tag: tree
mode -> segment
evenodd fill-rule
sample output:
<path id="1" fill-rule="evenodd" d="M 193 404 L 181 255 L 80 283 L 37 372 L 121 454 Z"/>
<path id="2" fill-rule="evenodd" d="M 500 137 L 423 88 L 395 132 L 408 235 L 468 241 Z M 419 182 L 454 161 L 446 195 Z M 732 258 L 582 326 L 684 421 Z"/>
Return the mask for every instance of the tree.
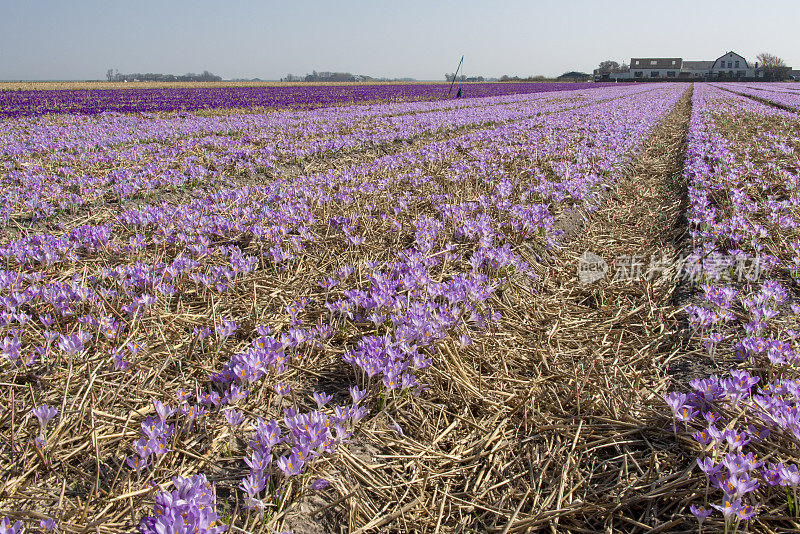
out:
<path id="1" fill-rule="evenodd" d="M 625 62 L 620 63 L 616 61 L 612 60 L 604 60 L 599 65 L 598 70 L 603 73 L 620 73 L 629 71 L 629 65 Z"/>
<path id="2" fill-rule="evenodd" d="M 783 79 L 788 73 L 788 68 L 783 59 L 767 52 L 761 52 L 756 58 L 760 65 L 766 78 L 775 79 Z"/>
<path id="3" fill-rule="evenodd" d="M 107 79 L 109 82 L 113 81 L 114 77 L 114 70 L 111 68 L 109 68 L 106 73 Z"/>
<path id="4" fill-rule="evenodd" d="M 618 72 L 621 66 L 618 62 L 611 60 L 605 60 L 600 63 L 598 68 L 602 72 Z"/>

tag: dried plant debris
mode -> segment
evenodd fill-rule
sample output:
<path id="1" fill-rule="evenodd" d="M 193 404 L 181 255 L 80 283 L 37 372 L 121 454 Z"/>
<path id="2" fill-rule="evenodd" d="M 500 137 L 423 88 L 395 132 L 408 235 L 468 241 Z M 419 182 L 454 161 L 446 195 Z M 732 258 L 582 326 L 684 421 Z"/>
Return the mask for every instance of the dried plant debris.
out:
<path id="1" fill-rule="evenodd" d="M 4 143 L 0 157 L 0 307 L 0 393 L 0 517 L 4 531 L 123 532 L 588 532 L 680 532 L 725 530 L 785 531 L 797 528 L 796 350 L 798 225 L 799 116 L 707 84 L 638 84 L 551 93 L 259 113 L 53 115 L 0 121 Z"/>

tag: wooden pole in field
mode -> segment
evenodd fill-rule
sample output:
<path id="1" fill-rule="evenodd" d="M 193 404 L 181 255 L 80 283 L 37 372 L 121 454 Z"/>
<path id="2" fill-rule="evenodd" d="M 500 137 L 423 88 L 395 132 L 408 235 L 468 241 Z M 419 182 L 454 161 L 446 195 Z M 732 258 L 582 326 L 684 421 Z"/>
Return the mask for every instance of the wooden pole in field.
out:
<path id="1" fill-rule="evenodd" d="M 461 59 L 459 63 L 455 73 L 454 73 L 452 81 L 448 91 L 448 96 L 450 96 L 452 88 L 458 74 L 458 72 L 462 65 L 464 56 L 462 55 Z"/>

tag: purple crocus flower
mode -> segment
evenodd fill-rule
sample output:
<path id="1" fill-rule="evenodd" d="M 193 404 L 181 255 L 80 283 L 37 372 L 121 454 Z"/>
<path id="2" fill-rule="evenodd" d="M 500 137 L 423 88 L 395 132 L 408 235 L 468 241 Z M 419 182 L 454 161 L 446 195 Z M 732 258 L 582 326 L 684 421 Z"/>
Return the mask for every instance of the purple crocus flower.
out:
<path id="1" fill-rule="evenodd" d="M 686 403 L 687 395 L 685 394 L 674 392 L 665 395 L 665 400 L 668 405 L 672 411 L 673 416 L 677 418 L 679 413 Z"/>
<path id="2" fill-rule="evenodd" d="M 83 351 L 84 347 L 84 343 L 78 335 L 66 335 L 68 336 L 61 335 L 58 344 L 59 348 L 63 351 L 69 354 L 78 355 Z"/>
<path id="3" fill-rule="evenodd" d="M 158 400 L 154 400 L 154 407 L 157 414 L 159 418 L 162 422 L 166 422 L 168 418 L 176 412 L 176 408 L 172 408 L 162 403 Z"/>
<path id="4" fill-rule="evenodd" d="M 50 420 L 55 416 L 57 412 L 57 408 L 46 405 L 40 405 L 32 410 L 33 415 L 38 419 L 40 427 L 40 431 L 43 435 L 47 425 Z"/>
<path id="5" fill-rule="evenodd" d="M 40 527 L 46 532 L 50 532 L 56 528 L 56 524 L 54 519 L 50 517 L 47 517 L 40 520 Z"/>
<path id="6" fill-rule="evenodd" d="M 215 325 L 216 333 L 220 340 L 224 340 L 231 336 L 238 327 L 238 326 L 234 321 L 230 320 L 223 320 L 221 324 Z"/>
<path id="7" fill-rule="evenodd" d="M 8 517 L 3 517 L 0 521 L 0 534 L 21 534 L 23 529 L 20 521 L 16 521 L 16 522 L 12 524 Z"/>
<path id="8" fill-rule="evenodd" d="M 129 467 L 139 473 L 149 465 L 149 460 L 138 455 L 134 455 L 126 458 L 126 462 Z"/>
<path id="9" fill-rule="evenodd" d="M 332 395 L 328 395 L 323 392 L 314 392 L 313 397 L 317 404 L 320 409 L 326 405 L 333 397 Z"/>
<path id="10" fill-rule="evenodd" d="M 317 491 L 323 489 L 328 486 L 329 482 L 327 480 L 319 478 L 314 481 L 310 484 L 311 489 Z"/>
<path id="11" fill-rule="evenodd" d="M 290 386 L 279 381 L 275 383 L 274 388 L 275 392 L 280 396 L 284 396 L 289 394 L 291 390 Z"/>
<path id="12" fill-rule="evenodd" d="M 742 507 L 741 499 L 732 499 L 726 495 L 724 499 L 722 505 L 717 505 L 712 503 L 711 506 L 721 512 L 725 518 L 726 522 L 728 521 L 739 512 Z"/>
<path id="13" fill-rule="evenodd" d="M 299 457 L 297 451 L 292 451 L 290 455 L 280 457 L 276 462 L 277 467 L 288 477 L 301 474 L 304 463 Z"/>
<path id="14" fill-rule="evenodd" d="M 241 424 L 244 419 L 244 416 L 242 412 L 232 408 L 229 408 L 223 411 L 226 420 L 230 426 L 235 427 Z"/>
<path id="15" fill-rule="evenodd" d="M 712 512 L 711 508 L 706 508 L 702 506 L 697 506 L 693 504 L 690 508 L 691 513 L 696 517 L 698 521 L 701 526 L 704 521 Z"/>
<path id="16" fill-rule="evenodd" d="M 350 388 L 350 394 L 354 405 L 358 404 L 366 397 L 368 392 L 365 390 L 359 390 L 358 386 L 354 386 Z"/>

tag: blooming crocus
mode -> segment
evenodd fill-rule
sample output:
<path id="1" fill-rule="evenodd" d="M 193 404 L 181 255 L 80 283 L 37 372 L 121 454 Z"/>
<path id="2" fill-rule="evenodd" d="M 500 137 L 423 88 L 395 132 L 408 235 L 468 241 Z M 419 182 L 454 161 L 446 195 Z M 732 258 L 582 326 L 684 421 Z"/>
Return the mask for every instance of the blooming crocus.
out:
<path id="1" fill-rule="evenodd" d="M 224 340 L 228 338 L 239 327 L 234 321 L 230 320 L 223 320 L 221 324 L 215 325 L 216 332 L 219 339 Z"/>
<path id="2" fill-rule="evenodd" d="M 75 335 L 66 335 L 68 336 L 61 335 L 58 343 L 58 347 L 63 351 L 69 354 L 78 355 L 83 351 L 84 345 L 79 336 Z"/>
<path id="3" fill-rule="evenodd" d="M 716 465 L 712 459 L 708 457 L 701 459 L 699 457 L 696 461 L 701 470 L 709 477 L 713 476 L 715 474 L 722 468 L 722 464 Z"/>
<path id="4" fill-rule="evenodd" d="M 359 390 L 358 386 L 354 386 L 350 388 L 350 394 L 354 405 L 360 404 L 358 403 L 365 398 L 367 394 L 367 390 Z"/>
<path id="5" fill-rule="evenodd" d="M 262 472 L 251 472 L 247 477 L 243 478 L 240 488 L 252 498 L 265 488 L 265 480 Z"/>
<path id="6" fill-rule="evenodd" d="M 32 413 L 38 419 L 40 427 L 40 432 L 44 434 L 46 427 L 48 423 L 57 413 L 57 408 L 46 405 L 41 405 L 33 409 Z"/>
<path id="7" fill-rule="evenodd" d="M 169 417 L 176 412 L 176 409 L 162 403 L 156 399 L 154 402 L 154 407 L 157 414 L 160 420 L 166 422 Z"/>
<path id="8" fill-rule="evenodd" d="M 190 398 L 190 394 L 183 388 L 178 388 L 176 391 L 176 398 L 177 396 L 179 402 L 185 402 Z"/>
<path id="9" fill-rule="evenodd" d="M 22 525 L 20 521 L 16 521 L 13 525 L 7 517 L 3 517 L 0 521 L 0 534 L 20 534 L 22 531 Z"/>
<path id="10" fill-rule="evenodd" d="M 251 472 L 263 474 L 272 461 L 272 454 L 267 454 L 263 455 L 257 450 L 252 450 L 250 457 L 244 457 L 244 461 L 250 468 Z"/>
<path id="11" fill-rule="evenodd" d="M 49 532 L 56 528 L 56 523 L 52 517 L 47 517 L 40 520 L 40 528 L 42 528 L 45 532 Z"/>
<path id="12" fill-rule="evenodd" d="M 126 458 L 126 462 L 129 467 L 139 473 L 145 468 L 149 465 L 149 460 L 136 455 Z"/>
<path id="13" fill-rule="evenodd" d="M 236 384 L 232 384 L 227 392 L 224 397 L 224 403 L 235 402 L 242 400 L 246 398 L 249 392 L 246 390 L 240 389 Z"/>
<path id="14" fill-rule="evenodd" d="M 721 512 L 725 518 L 727 523 L 732 517 L 738 513 L 741 508 L 741 499 L 731 500 L 727 495 L 724 500 L 722 505 L 712 504 L 710 505 Z"/>
<path id="15" fill-rule="evenodd" d="M 693 407 L 688 405 L 683 405 L 678 411 L 675 416 L 678 421 L 685 422 L 689 422 L 698 414 L 697 410 Z"/>
<path id="16" fill-rule="evenodd" d="M 770 463 L 768 469 L 763 469 L 761 473 L 765 481 L 772 486 L 775 486 L 781 483 L 782 479 L 780 472 L 780 467 L 782 464 L 777 464 Z"/>
<path id="17" fill-rule="evenodd" d="M 230 426 L 235 427 L 242 423 L 244 419 L 243 413 L 232 408 L 229 408 L 223 411 L 226 420 Z"/>
<path id="18" fill-rule="evenodd" d="M 746 473 L 742 473 L 741 475 L 732 475 L 728 480 L 726 493 L 738 497 L 745 495 L 747 493 L 754 491 L 759 487 L 759 483 L 755 480 L 750 479 Z"/>
<path id="19" fill-rule="evenodd" d="M 699 443 L 704 446 L 709 444 L 712 440 L 710 436 L 706 430 L 700 430 L 702 431 L 697 431 L 692 434 L 692 437 Z"/>
<path id="20" fill-rule="evenodd" d="M 291 390 L 290 386 L 279 381 L 274 384 L 274 389 L 277 395 L 282 396 L 288 395 Z"/>
<path id="21" fill-rule="evenodd" d="M 778 464 L 778 471 L 781 478 L 781 485 L 796 488 L 800 483 L 800 471 L 796 465 L 790 464 L 782 465 L 784 464 Z"/>
<path id="22" fill-rule="evenodd" d="M 193 335 L 197 336 L 198 340 L 202 340 L 209 336 L 211 332 L 210 328 L 205 327 L 201 328 L 195 327 L 193 331 Z"/>
<path id="23" fill-rule="evenodd" d="M 743 504 L 735 511 L 740 520 L 747 521 L 751 519 L 755 514 L 756 512 L 754 507 L 748 504 Z"/>
<path id="24" fill-rule="evenodd" d="M 714 412 L 709 411 L 702 413 L 703 417 L 707 422 L 710 426 L 716 422 L 720 419 L 720 415 Z"/>
<path id="25" fill-rule="evenodd" d="M 314 480 L 310 485 L 311 489 L 317 491 L 318 491 L 325 488 L 330 483 L 326 480 L 321 478 Z"/>
<path id="26" fill-rule="evenodd" d="M 750 442 L 750 439 L 745 432 L 739 433 L 733 430 L 730 430 L 725 433 L 725 438 L 728 444 L 730 449 L 733 450 L 740 448 L 746 445 Z"/>
<path id="27" fill-rule="evenodd" d="M 697 506 L 693 504 L 689 507 L 691 512 L 696 518 L 701 526 L 704 521 L 712 512 L 711 508 L 706 508 L 702 506 Z"/>
<path id="28" fill-rule="evenodd" d="M 332 395 L 328 395 L 323 392 L 314 392 L 313 397 L 317 404 L 320 409 L 326 405 L 333 397 Z"/>
<path id="29" fill-rule="evenodd" d="M 296 451 L 294 451 L 288 456 L 281 456 L 276 462 L 276 464 L 287 477 L 297 475 L 301 473 L 304 462 L 299 457 Z"/>
<path id="30" fill-rule="evenodd" d="M 687 398 L 686 394 L 679 393 L 675 392 L 672 392 L 665 396 L 665 400 L 668 405 L 673 412 L 673 416 L 677 418 L 680 411 L 684 406 Z"/>
<path id="31" fill-rule="evenodd" d="M 113 364 L 116 370 L 121 371 L 126 371 L 129 367 L 129 363 L 124 360 L 124 353 L 122 349 L 123 348 L 111 349 L 111 351 Z"/>

